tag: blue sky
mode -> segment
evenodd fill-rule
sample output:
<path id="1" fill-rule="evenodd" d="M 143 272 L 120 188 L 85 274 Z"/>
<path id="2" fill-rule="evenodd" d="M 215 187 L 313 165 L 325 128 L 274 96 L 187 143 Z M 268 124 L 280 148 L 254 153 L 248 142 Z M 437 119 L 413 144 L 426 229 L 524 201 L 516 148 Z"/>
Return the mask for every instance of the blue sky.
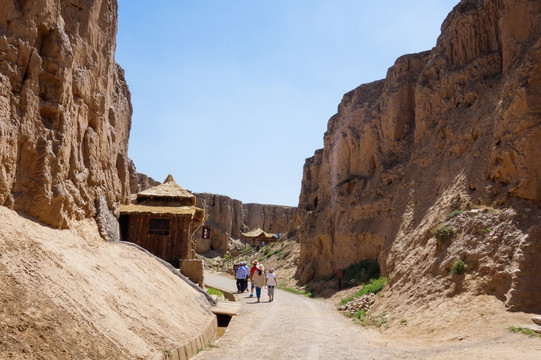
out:
<path id="1" fill-rule="evenodd" d="M 399 56 L 431 49 L 435 46 L 442 22 L 458 0 L 379 1 L 351 0 L 276 0 L 272 1 L 176 0 L 119 0 L 119 24 L 117 38 L 116 60 L 125 70 L 134 109 L 128 154 L 140 171 L 162 182 L 171 173 L 182 187 L 194 192 L 206 192 L 226 195 L 246 203 L 274 204 L 296 206 L 299 198 L 304 161 L 322 146 L 328 120 L 336 111 L 343 94 L 362 84 L 384 78 L 387 70 Z"/>

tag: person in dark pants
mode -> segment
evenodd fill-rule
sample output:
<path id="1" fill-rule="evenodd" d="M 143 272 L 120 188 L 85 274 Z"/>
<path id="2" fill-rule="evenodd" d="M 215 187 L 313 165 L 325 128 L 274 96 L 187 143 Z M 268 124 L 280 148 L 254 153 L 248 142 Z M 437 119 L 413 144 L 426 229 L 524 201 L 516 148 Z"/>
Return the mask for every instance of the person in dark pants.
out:
<path id="1" fill-rule="evenodd" d="M 337 272 L 338 284 L 338 290 L 341 290 L 342 284 L 342 280 L 343 274 L 341 269 L 340 268 Z"/>
<path id="2" fill-rule="evenodd" d="M 248 282 L 250 275 L 250 270 L 248 266 L 246 261 L 243 261 L 243 265 L 242 265 L 244 269 L 245 273 L 245 281 L 243 285 L 243 292 L 246 291 L 248 291 Z"/>
<path id="3" fill-rule="evenodd" d="M 244 267 L 243 267 L 241 263 L 237 270 L 236 275 L 236 281 L 237 289 L 239 294 L 243 292 L 244 291 L 244 287 L 246 276 L 246 272 Z"/>

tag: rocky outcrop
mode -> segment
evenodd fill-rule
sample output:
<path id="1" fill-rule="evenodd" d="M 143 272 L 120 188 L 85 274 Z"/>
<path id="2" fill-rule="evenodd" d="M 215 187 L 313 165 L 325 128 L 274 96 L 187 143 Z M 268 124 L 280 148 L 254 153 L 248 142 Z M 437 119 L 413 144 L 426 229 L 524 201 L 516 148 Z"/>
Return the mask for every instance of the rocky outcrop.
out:
<path id="1" fill-rule="evenodd" d="M 127 152 L 132 110 L 129 91 L 125 81 L 123 71 L 114 59 L 117 18 L 117 2 L 112 0 L 32 1 L 7 0 L 0 5 L 0 204 L 26 213 L 48 224 L 61 228 L 69 226 L 71 221 L 96 216 L 98 198 L 103 197 L 109 209 L 116 214 L 118 205 L 128 199 L 130 192 Z"/>
<path id="2" fill-rule="evenodd" d="M 223 253 L 231 248 L 234 240 L 241 238 L 241 233 L 259 227 L 267 232 L 274 233 L 286 233 L 295 229 L 294 215 L 296 208 L 276 205 L 248 204 L 243 204 L 241 201 L 232 199 L 226 196 L 206 193 L 196 193 L 197 201 L 197 207 L 204 209 L 207 216 L 205 224 L 211 227 L 211 234 L 210 239 L 202 239 L 200 230 L 193 236 L 197 241 L 197 252 L 202 253 L 213 250 Z"/>
<path id="3" fill-rule="evenodd" d="M 134 195 L 140 192 L 148 189 L 152 187 L 160 185 L 160 182 L 155 180 L 151 177 L 150 177 L 145 174 L 137 172 L 134 162 L 129 158 L 129 164 L 130 192 L 133 196 Z"/>
<path id="4" fill-rule="evenodd" d="M 436 47 L 427 52 L 403 56 L 390 68 L 385 79 L 361 86 L 344 96 L 336 114 L 329 121 L 323 148 L 306 161 L 299 205 L 302 221 L 299 237 L 301 244 L 301 258 L 297 274 L 303 282 L 326 275 L 366 258 L 378 260 L 384 274 L 390 277 L 389 287 L 391 291 L 410 293 L 431 284 L 429 292 L 450 295 L 462 291 L 492 294 L 505 301 L 510 308 L 540 311 L 541 284 L 535 281 L 540 270 L 539 227 L 541 196 L 541 91 L 541 3 L 527 0 L 462 0 L 444 21 Z M 433 235 L 435 227 L 455 220 L 456 235 L 451 244 L 441 245 Z M 457 257 L 465 261 L 467 271 L 458 285 L 448 271 Z M 448 218 L 453 210 L 466 212 L 472 217 Z M 484 208 L 483 215 L 466 211 Z"/>

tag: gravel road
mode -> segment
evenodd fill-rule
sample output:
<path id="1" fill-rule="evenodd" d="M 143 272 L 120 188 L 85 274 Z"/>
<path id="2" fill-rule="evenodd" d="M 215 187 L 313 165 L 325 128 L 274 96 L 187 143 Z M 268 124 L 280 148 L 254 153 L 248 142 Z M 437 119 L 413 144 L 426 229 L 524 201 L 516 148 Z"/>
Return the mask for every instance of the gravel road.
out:
<path id="1" fill-rule="evenodd" d="M 317 300 L 279 290 L 275 294 L 275 300 L 269 304 L 266 289 L 263 289 L 262 302 L 257 303 L 255 298 L 248 297 L 248 293 L 234 295 L 243 304 L 240 313 L 233 318 L 224 336 L 214 343 L 214 347 L 210 347 L 199 353 L 194 359 L 311 359 L 394 359 L 402 357 L 396 350 L 371 346 L 365 342 L 366 330 L 358 326 L 335 310 L 330 304 Z M 205 273 L 205 283 L 209 286 L 234 292 L 236 288 L 234 279 L 207 273 Z"/>

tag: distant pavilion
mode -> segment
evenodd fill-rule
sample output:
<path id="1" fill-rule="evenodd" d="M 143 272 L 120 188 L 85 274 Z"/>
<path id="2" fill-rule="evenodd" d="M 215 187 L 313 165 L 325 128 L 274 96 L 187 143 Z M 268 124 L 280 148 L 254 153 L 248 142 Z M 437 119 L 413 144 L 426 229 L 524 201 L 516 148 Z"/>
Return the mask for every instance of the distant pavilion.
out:
<path id="1" fill-rule="evenodd" d="M 276 234 L 268 233 L 264 231 L 260 227 L 245 233 L 240 233 L 244 238 L 246 243 L 252 246 L 261 246 L 262 242 L 269 243 L 277 239 L 278 238 Z"/>

